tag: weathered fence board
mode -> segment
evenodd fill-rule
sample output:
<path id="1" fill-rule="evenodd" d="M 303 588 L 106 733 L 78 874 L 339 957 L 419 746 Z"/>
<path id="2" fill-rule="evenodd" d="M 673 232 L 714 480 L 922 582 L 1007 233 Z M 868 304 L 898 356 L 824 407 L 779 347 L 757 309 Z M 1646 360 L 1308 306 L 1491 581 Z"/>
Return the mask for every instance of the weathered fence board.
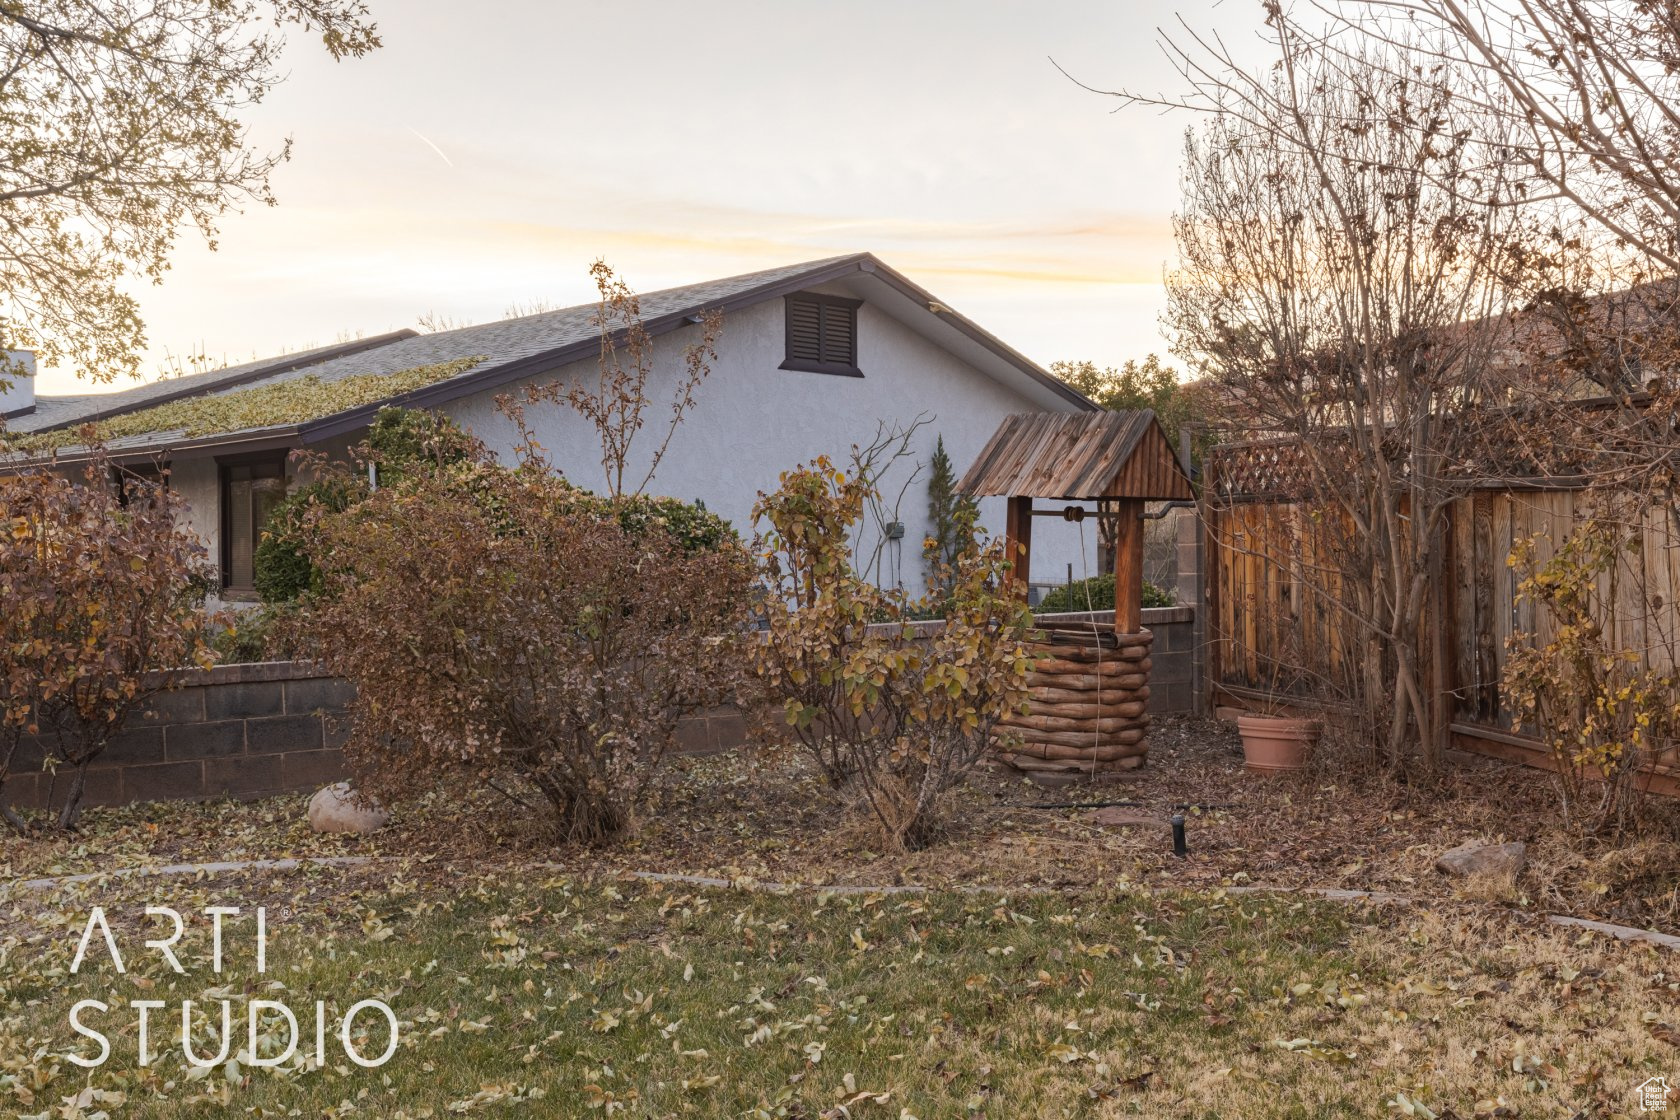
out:
<path id="1" fill-rule="evenodd" d="M 1273 690 L 1279 674 L 1297 665 L 1343 695 L 1353 695 L 1356 632 L 1340 603 L 1341 589 L 1333 558 L 1338 527 L 1329 523 L 1324 512 L 1272 497 L 1202 503 L 1210 597 L 1206 604 L 1209 687 L 1236 695 Z M 1439 638 L 1422 652 L 1421 679 L 1456 698 L 1453 730 L 1459 739 L 1483 737 L 1508 758 L 1521 737 L 1513 735 L 1513 709 L 1500 683 L 1512 641 L 1552 641 L 1556 623 L 1546 609 L 1517 595 L 1522 575 L 1509 561 L 1515 544 L 1533 538 L 1535 561 L 1543 565 L 1589 514 L 1587 501 L 1577 489 L 1493 490 L 1479 490 L 1453 503 L 1442 531 L 1439 575 L 1425 622 Z M 1600 585 L 1617 602 L 1615 642 L 1653 668 L 1668 669 L 1680 664 L 1680 527 L 1668 513 L 1657 510 L 1639 526 L 1639 547 L 1628 551 Z M 1209 464 L 1208 493 L 1217 493 L 1220 464 L 1217 454 Z"/>

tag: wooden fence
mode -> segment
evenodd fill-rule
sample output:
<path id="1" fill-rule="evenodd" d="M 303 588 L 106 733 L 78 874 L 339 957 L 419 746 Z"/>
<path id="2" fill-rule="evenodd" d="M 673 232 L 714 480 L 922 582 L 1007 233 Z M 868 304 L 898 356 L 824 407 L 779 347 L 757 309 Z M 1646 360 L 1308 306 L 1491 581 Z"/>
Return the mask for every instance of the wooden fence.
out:
<path id="1" fill-rule="evenodd" d="M 1214 704 L 1248 701 L 1289 684 L 1298 671 L 1333 695 L 1356 696 L 1358 629 L 1343 608 L 1331 528 L 1318 510 L 1265 493 L 1249 463 L 1231 461 L 1249 449 L 1219 449 L 1209 457 L 1202 509 L 1206 563 L 1207 678 Z M 1543 766 L 1550 760 L 1538 742 L 1513 730 L 1513 707 L 1501 684 L 1512 635 L 1530 635 L 1541 643 L 1552 640 L 1554 621 L 1547 610 L 1517 594 L 1522 575 L 1507 562 L 1516 543 L 1534 537 L 1536 559 L 1543 563 L 1587 516 L 1587 499 L 1580 489 L 1478 489 L 1452 504 L 1423 633 L 1436 635 L 1433 646 L 1422 651 L 1425 686 L 1453 696 L 1451 733 L 1454 746 Z M 1638 547 L 1623 554 L 1615 571 L 1615 648 L 1633 650 L 1652 668 L 1672 668 L 1680 655 L 1680 536 L 1668 515 L 1657 512 L 1639 526 Z M 1680 760 L 1664 755 L 1653 770 L 1652 788 L 1680 794 Z M 1607 595 L 1612 585 L 1607 574 L 1600 583 Z"/>

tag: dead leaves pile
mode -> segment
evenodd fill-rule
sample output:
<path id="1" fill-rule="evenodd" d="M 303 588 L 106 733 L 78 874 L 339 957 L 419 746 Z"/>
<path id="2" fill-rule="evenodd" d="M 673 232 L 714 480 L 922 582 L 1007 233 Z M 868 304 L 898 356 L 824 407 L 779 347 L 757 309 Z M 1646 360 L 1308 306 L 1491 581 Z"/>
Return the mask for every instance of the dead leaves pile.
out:
<path id="1" fill-rule="evenodd" d="M 1329 761 L 1312 775 L 1265 779 L 1244 772 L 1233 731 L 1214 721 L 1168 718 L 1151 728 L 1149 764 L 1124 783 L 1098 791 L 1043 791 L 1003 774 L 981 773 L 957 793 L 943 842 L 921 853 L 881 852 L 870 831 L 839 810 L 801 759 L 744 754 L 677 758 L 668 768 L 654 804 L 631 841 L 607 852 L 555 851 L 552 839 L 471 793 L 434 794 L 401 806 L 392 827 L 367 837 L 316 836 L 304 821 L 304 797 L 285 797 L 254 804 L 152 805 L 89 812 L 84 834 L 67 842 L 39 836 L 11 844 L 0 860 L 0 878 L 61 875 L 194 861 L 357 855 L 448 865 L 457 874 L 557 858 L 582 874 L 641 870 L 767 881 L 864 885 L 907 883 L 1072 889 L 1132 884 L 1201 889 L 1250 884 L 1380 890 L 1413 897 L 1449 897 L 1461 887 L 1432 870 L 1434 858 L 1498 821 L 1499 836 L 1529 842 L 1530 871 L 1511 893 L 1490 901 L 1659 929 L 1680 922 L 1680 803 L 1656 814 L 1653 835 L 1630 847 L 1588 851 L 1559 832 L 1553 796 L 1544 774 L 1483 760 L 1453 768 L 1434 787 L 1406 786 Z M 1088 810 L 1028 808 L 1045 803 L 1094 800 L 1132 801 L 1127 814 L 1160 827 L 1104 826 Z M 1173 858 L 1164 824 L 1177 806 L 1188 804 L 1189 859 Z"/>

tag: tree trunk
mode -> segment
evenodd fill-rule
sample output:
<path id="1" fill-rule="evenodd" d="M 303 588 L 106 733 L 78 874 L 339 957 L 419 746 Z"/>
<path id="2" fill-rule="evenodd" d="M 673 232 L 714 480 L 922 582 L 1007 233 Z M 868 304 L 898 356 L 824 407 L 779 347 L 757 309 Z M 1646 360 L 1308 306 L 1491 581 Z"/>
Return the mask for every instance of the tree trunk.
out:
<path id="1" fill-rule="evenodd" d="M 85 786 L 87 763 L 83 763 L 75 768 L 69 791 L 58 816 L 58 828 L 62 831 L 69 831 L 74 827 L 79 818 Z"/>

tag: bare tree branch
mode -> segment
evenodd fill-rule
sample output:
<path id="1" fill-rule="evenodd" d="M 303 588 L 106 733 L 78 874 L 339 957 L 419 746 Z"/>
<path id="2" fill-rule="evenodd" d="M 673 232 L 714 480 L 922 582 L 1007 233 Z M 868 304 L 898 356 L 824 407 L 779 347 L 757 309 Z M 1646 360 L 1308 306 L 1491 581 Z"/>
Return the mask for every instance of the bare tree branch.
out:
<path id="1" fill-rule="evenodd" d="M 138 372 L 146 335 L 129 285 L 135 277 L 160 282 L 179 231 L 192 226 L 214 247 L 219 218 L 247 200 L 273 205 L 268 176 L 289 154 L 289 142 L 267 153 L 251 146 L 241 115 L 284 79 L 278 65 L 286 25 L 317 35 L 334 58 L 361 56 L 380 44 L 363 0 L 37 0 L 0 5 L 0 349 L 34 348 L 46 364 L 71 364 L 79 375 L 100 381 Z"/>

